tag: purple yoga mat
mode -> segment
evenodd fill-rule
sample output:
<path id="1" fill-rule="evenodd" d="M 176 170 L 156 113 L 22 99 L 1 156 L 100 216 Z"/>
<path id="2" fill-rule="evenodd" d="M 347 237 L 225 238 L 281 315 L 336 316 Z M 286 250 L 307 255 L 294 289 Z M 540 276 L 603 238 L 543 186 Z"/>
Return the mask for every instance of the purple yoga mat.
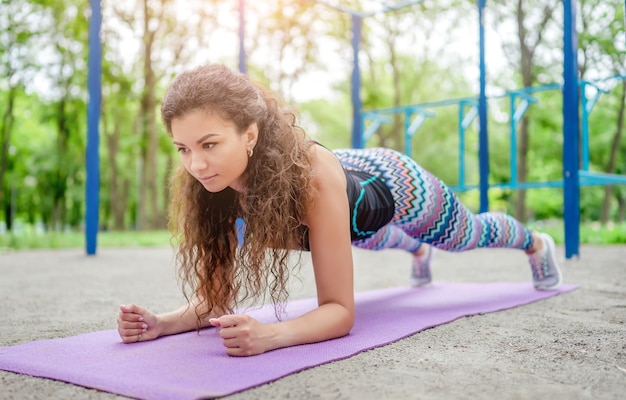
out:
<path id="1" fill-rule="evenodd" d="M 336 360 L 343 359 L 369 349 L 387 344 L 428 328 L 449 322 L 464 316 L 497 311 L 533 302 L 576 289 L 574 285 L 563 285 L 559 290 L 549 292 L 535 291 L 530 283 L 438 283 L 426 288 L 391 288 L 356 294 L 356 323 L 349 336 L 324 342 L 281 349 L 253 357 L 241 358 L 230 357 L 226 354 L 219 337 L 214 329 L 205 329 L 199 333 L 191 332 L 162 338 L 149 342 L 122 345 L 115 330 L 95 332 L 66 338 L 39 341 L 13 346 L 0 348 L 0 369 L 40 377 L 50 378 L 104 391 L 141 399 L 192 399 L 224 396 L 275 380 L 298 371 Z M 315 307 L 315 299 L 291 301 L 287 306 L 288 317 L 295 317 Z M 264 307 L 246 312 L 264 322 L 274 321 L 274 308 Z"/>

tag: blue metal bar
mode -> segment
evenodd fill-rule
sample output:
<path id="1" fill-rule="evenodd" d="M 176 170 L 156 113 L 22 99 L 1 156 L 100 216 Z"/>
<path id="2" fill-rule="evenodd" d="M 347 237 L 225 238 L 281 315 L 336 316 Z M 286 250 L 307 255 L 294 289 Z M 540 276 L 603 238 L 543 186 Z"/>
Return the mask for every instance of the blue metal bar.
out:
<path id="1" fill-rule="evenodd" d="M 585 171 L 579 171 L 580 184 L 587 186 L 599 185 L 622 184 L 626 184 L 626 175 L 620 175 L 604 173 L 593 172 Z"/>
<path id="2" fill-rule="evenodd" d="M 515 116 L 516 98 L 516 94 L 512 93 L 510 95 L 510 182 L 513 186 L 517 184 L 517 125 L 518 120 L 516 120 Z"/>
<path id="3" fill-rule="evenodd" d="M 408 108 L 412 108 L 417 107 L 422 108 L 433 108 L 453 105 L 457 105 L 461 102 L 468 101 L 476 101 L 478 97 L 464 97 L 466 98 L 450 99 L 440 101 L 430 102 L 393 107 L 370 110 L 367 112 L 375 112 L 383 114 L 390 114 L 403 113 Z M 520 90 L 510 91 L 500 95 L 487 96 L 488 99 L 499 99 L 507 97 L 513 94 L 521 96 L 532 93 L 554 90 L 562 90 L 562 84 L 550 84 L 534 87 L 528 87 Z"/>
<path id="4" fill-rule="evenodd" d="M 405 110 L 405 153 L 411 157 L 412 157 L 412 139 L 415 134 L 423 124 L 428 117 L 434 117 L 437 115 L 434 113 L 420 108 L 415 107 Z M 413 114 L 417 114 L 414 119 L 413 118 Z"/>
<path id="5" fill-rule="evenodd" d="M 517 177 L 518 173 L 517 158 L 517 125 L 521 119 L 522 119 L 530 104 L 538 102 L 536 98 L 532 97 L 522 90 L 522 91 L 509 92 L 510 102 L 510 183 L 516 186 L 518 182 Z M 521 98 L 521 103 L 517 107 L 517 97 Z"/>
<path id="6" fill-rule="evenodd" d="M 404 153 L 410 157 L 412 157 L 412 135 L 409 133 L 411 128 L 411 120 L 413 112 L 410 110 L 405 111 L 404 126 Z"/>
<path id="7" fill-rule="evenodd" d="M 363 14 L 366 16 L 371 16 L 376 14 L 379 12 L 386 12 L 399 10 L 422 2 L 425 0 L 407 0 L 407 1 L 396 3 L 398 4 L 387 5 L 389 4 L 383 4 L 383 10 L 379 11 L 374 11 L 369 13 Z"/>
<path id="8" fill-rule="evenodd" d="M 95 255 L 97 248 L 97 239 L 99 220 L 99 188 L 100 182 L 99 159 L 99 126 L 101 106 L 102 47 L 100 39 L 100 34 L 102 17 L 100 0 L 90 0 L 91 15 L 89 25 L 88 88 L 89 97 L 87 113 L 87 136 L 86 159 L 86 202 L 85 223 L 86 251 L 87 255 Z"/>
<path id="9" fill-rule="evenodd" d="M 531 103 L 537 103 L 538 101 L 536 98 L 528 96 L 523 96 L 520 104 L 515 111 L 513 115 L 513 119 L 517 124 L 522 119 L 530 104 Z"/>
<path id="10" fill-rule="evenodd" d="M 461 121 L 465 121 L 465 104 L 460 102 L 458 110 L 458 117 L 459 121 L 458 130 L 459 139 L 458 148 L 459 155 L 458 174 L 458 186 L 463 187 L 465 186 L 465 130 L 466 130 Z"/>
<path id="11" fill-rule="evenodd" d="M 422 2 L 425 0 L 408 0 L 391 5 L 383 4 L 382 9 L 369 12 L 358 11 L 343 5 L 339 4 L 332 4 L 326 1 L 322 0 L 314 0 L 316 3 L 321 4 L 338 11 L 346 13 L 352 16 L 356 16 L 362 18 L 370 17 L 377 14 L 381 12 L 385 12 L 394 11 L 414 5 Z"/>
<path id="12" fill-rule="evenodd" d="M 593 186 L 620 185 L 626 184 L 626 176 L 620 175 L 582 171 L 579 174 L 579 182 L 580 186 Z M 561 179 L 557 181 L 547 181 L 521 182 L 514 185 L 510 183 L 497 183 L 491 184 L 491 188 L 495 188 L 511 190 L 516 190 L 525 189 L 523 190 L 534 189 L 549 188 L 551 189 L 564 187 L 564 183 Z M 455 192 L 465 192 L 479 189 L 478 185 L 458 185 L 449 187 Z"/>
<path id="13" fill-rule="evenodd" d="M 488 139 L 488 129 L 487 118 L 488 112 L 487 108 L 486 85 L 485 39 L 484 19 L 484 15 L 486 0 L 478 0 L 479 32 L 479 54 L 480 84 L 479 107 L 479 122 L 480 126 L 479 133 L 479 173 L 480 179 L 479 183 L 480 189 L 480 212 L 486 212 L 489 208 L 488 192 L 489 188 L 489 162 Z"/>
<path id="14" fill-rule="evenodd" d="M 367 16 L 367 15 L 363 13 L 342 5 L 334 5 L 322 0 L 313 0 L 317 3 L 324 5 L 341 12 L 344 12 L 354 17 L 355 16 L 360 17 L 362 18 Z"/>
<path id="15" fill-rule="evenodd" d="M 354 61 L 351 83 L 351 95 L 353 110 L 352 143 L 352 148 L 363 148 L 364 146 L 362 134 L 362 127 L 363 123 L 361 115 L 362 102 L 360 97 L 361 83 L 361 78 L 359 62 L 359 50 L 361 38 L 362 22 L 362 18 L 357 15 L 352 15 L 352 37 L 353 59 L 353 63 Z"/>
<path id="16" fill-rule="evenodd" d="M 564 78 L 563 93 L 563 135 L 564 139 L 563 150 L 564 207 L 565 243 L 565 255 L 568 259 L 579 255 L 580 231 L 580 190 L 578 173 L 579 169 L 579 116 L 578 65 L 577 60 L 578 42 L 576 28 L 576 0 L 563 0 L 564 10 L 564 69 L 563 74 Z"/>
<path id="17" fill-rule="evenodd" d="M 363 115 L 364 127 L 365 125 L 365 121 L 369 120 L 372 121 L 369 126 L 365 127 L 364 131 L 362 135 L 363 141 L 364 146 L 367 142 L 376 132 L 383 124 L 392 122 L 391 118 L 383 116 L 373 113 L 367 113 Z"/>
<path id="18" fill-rule="evenodd" d="M 608 93 L 608 91 L 601 88 L 592 82 L 586 81 L 581 81 L 580 84 L 581 90 L 582 112 L 582 135 L 581 139 L 582 153 L 582 170 L 587 171 L 589 170 L 590 161 L 589 120 L 590 115 L 595 105 L 603 93 Z M 589 99 L 587 96 L 587 87 L 592 86 L 595 91 L 594 95 Z"/>
<path id="19" fill-rule="evenodd" d="M 467 129 L 473 121 L 474 121 L 478 114 L 478 110 L 477 105 L 473 102 L 468 102 L 466 101 L 459 105 L 463 107 L 467 105 L 471 106 L 471 107 L 468 113 L 461 119 L 460 118 L 462 128 Z"/>
<path id="20" fill-rule="evenodd" d="M 589 106 L 589 101 L 586 95 L 586 91 L 588 83 L 583 81 L 581 84 L 582 117 L 582 135 L 581 139 L 582 153 L 582 170 L 587 171 L 589 170 L 590 157 L 589 140 L 589 120 L 590 108 L 593 108 L 593 105 Z"/>
<path id="21" fill-rule="evenodd" d="M 426 119 L 430 116 L 434 116 L 434 113 L 433 115 L 429 115 L 424 113 L 420 113 L 414 118 L 412 122 L 408 121 L 406 122 L 410 122 L 410 125 L 409 125 L 406 133 L 412 138 L 420 127 L 422 126 Z"/>
<path id="22" fill-rule="evenodd" d="M 241 73 L 247 74 L 247 64 L 245 46 L 245 0 L 239 0 L 239 63 L 238 68 Z"/>

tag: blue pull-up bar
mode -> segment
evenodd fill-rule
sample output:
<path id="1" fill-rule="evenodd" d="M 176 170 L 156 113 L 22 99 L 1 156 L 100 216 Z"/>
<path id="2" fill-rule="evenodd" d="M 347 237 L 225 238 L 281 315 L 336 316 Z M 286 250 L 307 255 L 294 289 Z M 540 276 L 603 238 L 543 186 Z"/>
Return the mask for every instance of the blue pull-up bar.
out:
<path id="1" fill-rule="evenodd" d="M 563 0 L 564 10 L 564 36 L 563 95 L 563 134 L 564 138 L 563 149 L 564 208 L 565 242 L 565 254 L 567 259 L 579 255 L 580 231 L 580 190 L 578 173 L 579 169 L 579 104 L 578 79 L 578 64 L 577 60 L 578 44 L 576 25 L 576 0 Z"/>
<path id="2" fill-rule="evenodd" d="M 86 197 L 85 226 L 86 254 L 95 256 L 97 245 L 97 236 L 99 221 L 99 186 L 100 182 L 99 167 L 99 125 L 101 109 L 101 67 L 102 63 L 101 59 L 102 49 L 100 34 L 102 17 L 100 0 L 90 0 L 91 14 L 89 25 L 88 85 L 88 93 L 89 97 L 87 113 L 87 135 L 86 162 Z"/>

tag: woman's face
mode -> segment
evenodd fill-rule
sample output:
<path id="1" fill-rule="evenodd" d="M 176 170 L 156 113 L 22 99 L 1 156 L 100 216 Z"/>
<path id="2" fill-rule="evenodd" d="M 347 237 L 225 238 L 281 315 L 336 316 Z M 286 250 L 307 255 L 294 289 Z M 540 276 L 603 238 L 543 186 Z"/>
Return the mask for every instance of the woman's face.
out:
<path id="1" fill-rule="evenodd" d="M 191 112 L 180 118 L 173 119 L 171 123 L 173 142 L 179 152 L 180 158 L 186 170 L 201 183 L 207 191 L 217 193 L 228 187 L 238 191 L 243 191 L 245 187 L 245 177 L 243 176 L 248 164 L 248 150 L 254 148 L 258 135 L 258 128 L 255 122 L 241 134 L 237 130 L 236 125 L 232 122 L 221 118 L 214 113 L 201 110 Z"/>

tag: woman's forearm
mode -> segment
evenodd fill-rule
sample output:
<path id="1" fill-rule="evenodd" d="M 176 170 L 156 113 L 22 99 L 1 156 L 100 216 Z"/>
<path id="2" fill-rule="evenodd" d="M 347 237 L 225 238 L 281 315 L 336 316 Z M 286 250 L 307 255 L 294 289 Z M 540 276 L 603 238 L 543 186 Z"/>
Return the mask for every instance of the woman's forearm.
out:
<path id="1" fill-rule="evenodd" d="M 198 306 L 199 300 L 195 298 L 187 304 L 182 306 L 175 310 L 166 313 L 160 314 L 157 317 L 160 330 L 160 336 L 176 334 L 196 329 L 198 326 L 198 322 L 197 313 L 202 314 L 206 311 L 201 304 L 199 309 Z M 211 326 L 208 321 L 208 319 L 214 316 L 212 312 L 209 316 L 205 317 L 200 320 L 200 328 Z"/>
<path id="2" fill-rule="evenodd" d="M 269 325 L 270 333 L 269 345 L 268 350 L 310 343 L 314 343 L 337 338 L 347 335 L 353 326 L 354 322 L 354 311 L 349 309 L 342 305 L 337 303 L 331 303 L 322 305 L 315 309 L 299 317 L 292 320 Z"/>

